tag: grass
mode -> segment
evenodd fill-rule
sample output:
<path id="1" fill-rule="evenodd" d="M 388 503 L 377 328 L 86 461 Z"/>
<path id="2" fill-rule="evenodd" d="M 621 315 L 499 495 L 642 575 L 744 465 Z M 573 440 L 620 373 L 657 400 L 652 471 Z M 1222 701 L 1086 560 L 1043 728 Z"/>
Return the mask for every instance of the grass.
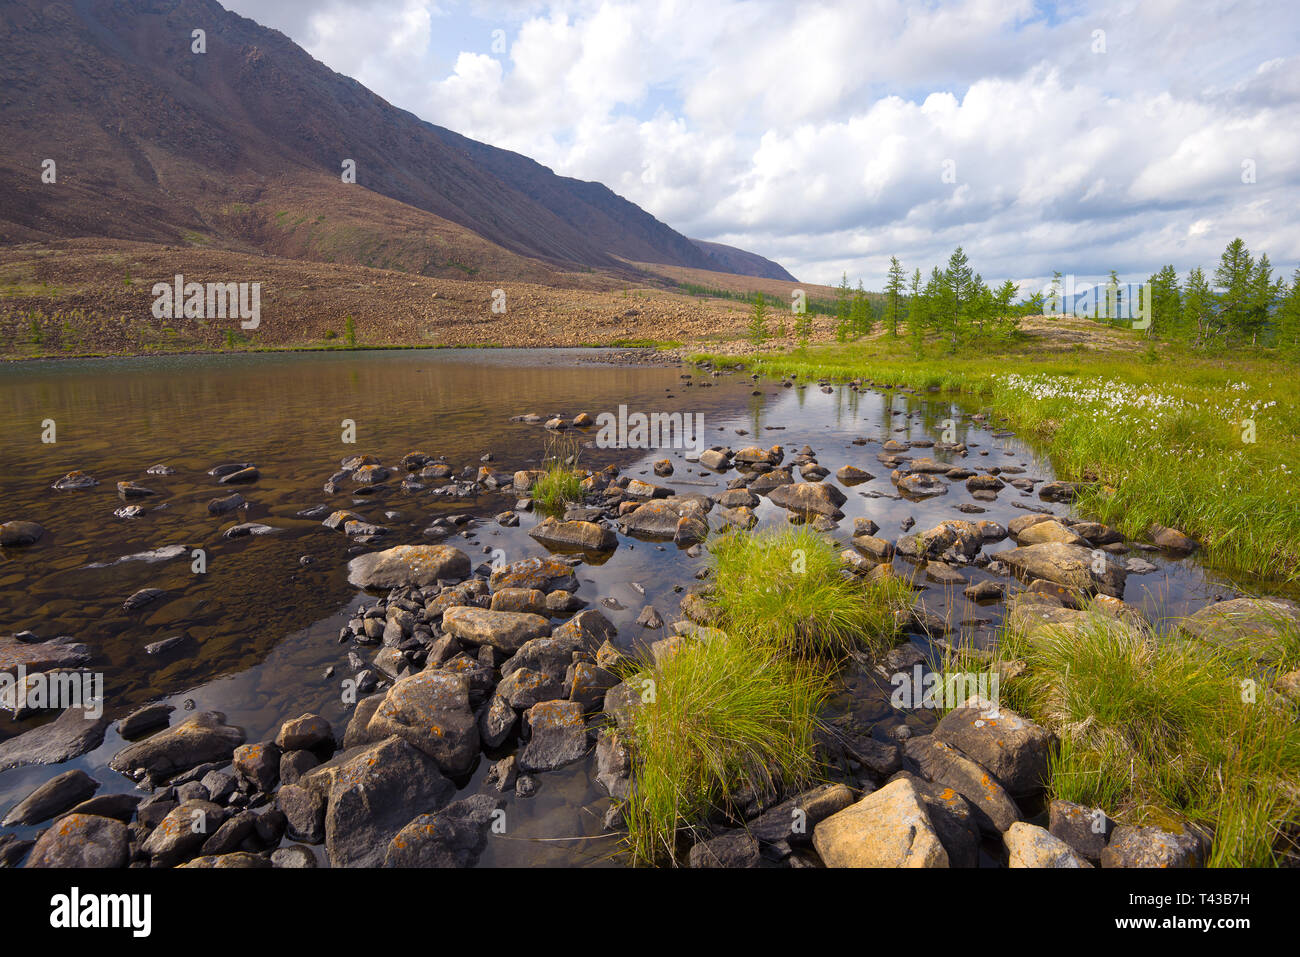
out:
<path id="1" fill-rule="evenodd" d="M 726 805 L 728 797 L 746 789 L 762 794 L 810 782 L 816 767 L 814 735 L 818 712 L 829 690 L 826 674 L 808 663 L 788 660 L 769 645 L 727 635 L 709 641 L 690 642 L 633 681 L 636 688 L 643 679 L 653 680 L 653 698 L 638 710 L 630 742 L 635 764 L 632 792 L 623 811 L 634 859 L 650 861 L 675 858 L 679 829 L 695 830 L 715 807 Z"/>
<path id="2" fill-rule="evenodd" d="M 1001 683 L 1001 702 L 1056 732 L 1061 745 L 1050 766 L 1050 796 L 1102 809 L 1124 824 L 1152 824 L 1178 832 L 1187 821 L 1212 833 L 1210 866 L 1278 866 L 1284 850 L 1296 851 L 1300 828 L 1300 729 L 1293 707 L 1263 690 L 1268 680 L 1239 649 L 1223 648 L 1180 637 L 1134 629 L 1096 611 L 1072 629 L 1038 628 L 1031 634 L 1005 632 L 997 654 L 1004 661 L 1023 661 L 1024 672 Z M 1243 680 L 1259 682 L 1256 695 L 1243 694 Z M 1295 635 L 1284 640 L 1294 649 Z"/>
<path id="3" fill-rule="evenodd" d="M 817 780 L 820 772 L 814 743 L 821 712 L 840 662 L 853 647 L 884 648 L 895 631 L 893 610 L 904 600 L 897 583 L 866 584 L 842 576 L 835 546 L 805 529 L 790 531 L 732 532 L 709 540 L 715 589 L 711 599 L 719 609 L 722 634 L 706 640 L 689 640 L 658 663 L 644 661 L 627 680 L 636 688 L 652 681 L 653 697 L 636 710 L 629 744 L 633 760 L 633 788 L 624 809 L 629 848 L 637 861 L 675 860 L 679 837 L 698 831 L 713 813 L 726 812 L 731 795 L 784 793 Z"/>
<path id="4" fill-rule="evenodd" d="M 547 437 L 546 448 L 543 459 L 543 474 L 533 483 L 532 492 L 535 506 L 546 515 L 562 515 L 567 504 L 582 501 L 583 472 L 576 467 L 581 451 L 581 442 L 574 436 L 556 435 Z"/>
<path id="5" fill-rule="evenodd" d="M 867 646 L 872 653 L 887 650 L 894 633 L 892 608 L 908 594 L 908 586 L 895 579 L 869 587 L 840 574 L 841 562 L 838 552 L 806 526 L 756 535 L 735 532 L 717 537 L 709 545 L 716 592 L 713 600 L 733 632 L 757 636 L 782 650 L 800 656 L 842 657 L 853 648 Z"/>
<path id="6" fill-rule="evenodd" d="M 1076 505 L 1080 510 L 1137 538 L 1154 523 L 1175 527 L 1196 538 L 1206 549 L 1205 562 L 1220 570 L 1294 582 L 1300 581 L 1300 501 L 1294 493 L 1300 466 L 1300 397 L 1295 393 L 1296 365 L 1266 353 L 1209 355 L 1162 344 L 1156 361 L 1139 349 L 1071 350 L 1022 340 L 991 352 L 938 357 L 914 354 L 904 340 L 875 339 L 863 344 L 822 347 L 740 361 L 755 372 L 817 380 L 867 379 L 915 389 L 955 393 L 968 404 L 1004 418 L 1021 433 L 1039 442 L 1060 478 L 1090 483 Z M 737 365 L 738 359 L 697 354 L 720 365 Z M 1127 333 L 1107 329 L 1122 344 Z"/>

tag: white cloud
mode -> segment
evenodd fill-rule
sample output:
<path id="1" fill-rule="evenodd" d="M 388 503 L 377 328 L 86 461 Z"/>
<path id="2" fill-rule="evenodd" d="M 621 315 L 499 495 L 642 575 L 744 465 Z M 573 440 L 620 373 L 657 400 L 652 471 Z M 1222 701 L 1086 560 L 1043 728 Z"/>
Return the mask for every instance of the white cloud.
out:
<path id="1" fill-rule="evenodd" d="M 958 0 L 945 4 L 891 0 L 829 0 L 796 6 L 776 0 L 723 0 L 712 4 L 641 0 L 449 4 L 331 0 L 320 6 L 280 5 L 278 26 L 319 58 L 430 121 L 533 157 L 561 174 L 599 180 L 686 234 L 731 243 L 772 257 L 808 281 L 834 281 L 843 270 L 878 287 L 891 254 L 926 271 L 961 242 L 987 280 L 1118 269 L 1125 277 L 1145 275 L 1163 263 L 1211 265 L 1228 239 L 1239 234 L 1289 269 L 1300 259 L 1300 68 L 1293 46 L 1300 14 L 1287 0 L 1218 1 L 1190 6 L 1174 1 L 1057 4 L 1049 11 L 1029 0 Z M 509 50 L 492 54 L 488 33 L 504 28 Z M 1256 183 L 1242 183 L 1242 161 L 1255 162 Z M 942 181 L 945 160 L 955 164 L 956 183 Z M 1105 31 L 1105 53 L 1094 52 L 1095 30 Z"/>

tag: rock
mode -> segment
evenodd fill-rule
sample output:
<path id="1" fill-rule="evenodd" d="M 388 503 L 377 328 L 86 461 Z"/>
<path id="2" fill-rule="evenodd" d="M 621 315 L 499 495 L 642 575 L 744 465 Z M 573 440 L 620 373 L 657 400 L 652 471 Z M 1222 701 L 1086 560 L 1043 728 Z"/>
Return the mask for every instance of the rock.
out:
<path id="1" fill-rule="evenodd" d="M 916 788 L 908 780 L 897 780 L 868 795 L 856 803 L 822 820 L 814 829 L 813 845 L 826 867 L 948 867 L 948 857 L 932 825 L 926 808 Z"/>
<path id="2" fill-rule="evenodd" d="M 274 866 L 267 855 L 245 851 L 215 855 L 207 855 L 195 858 L 178 866 L 189 869 L 233 869 L 270 868 Z"/>
<path id="3" fill-rule="evenodd" d="M 273 867 L 280 868 L 309 869 L 318 867 L 316 859 L 309 849 L 300 845 L 290 845 L 276 849 L 271 854 L 270 859 Z"/>
<path id="4" fill-rule="evenodd" d="M 1006 589 L 1002 583 L 987 579 L 970 585 L 963 590 L 963 595 L 967 598 L 974 601 L 983 601 L 1000 600 L 1005 597 Z"/>
<path id="5" fill-rule="evenodd" d="M 1007 791 L 1015 797 L 1028 797 L 1041 792 L 1048 782 L 1050 758 L 1056 737 L 1046 729 L 1003 706 L 994 704 L 976 695 L 944 716 L 932 732 L 935 738 L 952 746 L 991 772 Z"/>
<path id="6" fill-rule="evenodd" d="M 768 497 L 771 502 L 799 514 L 816 514 L 835 519 L 843 518 L 843 513 L 839 508 L 847 499 L 844 493 L 835 486 L 820 482 L 814 483 L 804 482 L 778 486 L 768 493 Z"/>
<path id="7" fill-rule="evenodd" d="M 490 610 L 549 616 L 549 610 L 546 593 L 538 589 L 512 588 L 503 588 L 492 594 Z"/>
<path id="8" fill-rule="evenodd" d="M 29 868 L 119 868 L 127 865 L 129 852 L 129 831 L 124 823 L 111 818 L 80 814 L 70 814 L 61 819 L 40 835 L 31 851 L 25 866 Z"/>
<path id="9" fill-rule="evenodd" d="M 572 567 L 553 558 L 535 557 L 514 562 L 494 571 L 490 578 L 490 587 L 493 592 L 506 588 L 521 588 L 536 589 L 548 594 L 557 590 L 572 592 L 577 590 L 578 584 Z"/>
<path id="10" fill-rule="evenodd" d="M 464 676 L 440 670 L 427 670 L 401 679 L 394 684 L 376 710 L 368 725 L 368 733 L 372 739 L 395 735 L 407 741 L 432 759 L 445 774 L 455 776 L 468 771 L 477 757 L 479 746 L 478 725 L 470 708 L 468 681 Z"/>
<path id="11" fill-rule="evenodd" d="M 673 497 L 648 501 L 634 509 L 625 518 L 625 530 L 631 534 L 653 539 L 672 539 L 677 533 L 681 520 L 689 514 L 702 519 L 708 511 L 698 498 Z"/>
<path id="12" fill-rule="evenodd" d="M 904 771 L 900 771 L 888 780 L 904 779 L 910 781 L 922 799 L 933 827 L 948 856 L 949 868 L 974 868 L 979 866 L 981 835 L 976 816 L 968 801 L 952 788 L 930 782 Z"/>
<path id="13" fill-rule="evenodd" d="M 249 484 L 259 480 L 260 474 L 257 467 L 249 466 L 219 477 L 218 482 L 223 485 L 240 484 Z"/>
<path id="14" fill-rule="evenodd" d="M 1069 846 L 1082 858 L 1094 864 L 1099 863 L 1102 853 L 1115 826 L 1114 822 L 1099 808 L 1092 808 L 1057 799 L 1050 802 L 1048 831 Z"/>
<path id="15" fill-rule="evenodd" d="M 383 863 L 384 867 L 464 868 L 474 866 L 486 845 L 489 833 L 504 803 L 501 799 L 485 794 L 478 794 L 454 802 L 435 812 L 418 816 L 398 832 L 389 843 Z"/>
<path id="16" fill-rule="evenodd" d="M 245 507 L 248 503 L 240 493 L 233 493 L 227 496 L 211 499 L 207 504 L 207 511 L 213 516 L 221 516 Z"/>
<path id="17" fill-rule="evenodd" d="M 498 693 L 492 695 L 487 707 L 482 710 L 478 717 L 479 738 L 484 747 L 493 748 L 499 747 L 509 737 L 515 726 L 517 715 L 509 700 L 501 695 L 498 686 Z"/>
<path id="18" fill-rule="evenodd" d="M 326 847 L 331 867 L 373 867 L 384 862 L 390 842 L 415 816 L 442 808 L 456 788 L 441 772 L 433 759 L 401 738 L 391 737 L 354 755 L 338 766 L 331 783 L 325 818 Z"/>
<path id="19" fill-rule="evenodd" d="M 164 590 L 157 588 L 144 588 L 137 591 L 127 598 L 123 604 L 123 608 L 128 611 L 135 610 L 153 602 L 160 598 L 165 594 Z"/>
<path id="20" fill-rule="evenodd" d="M 897 540 L 896 551 L 905 557 L 916 559 L 942 559 L 946 561 L 970 561 L 982 547 L 983 539 L 978 529 L 973 523 L 962 520 L 950 520 L 918 533 L 902 536 Z"/>
<path id="21" fill-rule="evenodd" d="M 176 709 L 172 705 L 162 702 L 157 702 L 137 709 L 119 721 L 117 728 L 119 735 L 126 739 L 138 737 L 143 733 L 167 726 L 171 713 Z"/>
<path id="22" fill-rule="evenodd" d="M 904 744 L 905 765 L 928 780 L 951 788 L 966 798 L 975 812 L 981 830 L 994 835 L 1003 834 L 1021 815 L 1013 800 L 991 774 L 967 756 L 931 735 L 910 737 Z"/>
<path id="23" fill-rule="evenodd" d="M 325 838 L 326 796 L 319 791 L 295 784 L 286 784 L 279 789 L 276 795 L 276 804 L 285 815 L 287 823 L 287 834 L 290 839 L 311 844 L 321 844 Z"/>
<path id="24" fill-rule="evenodd" d="M 20 666 L 28 675 L 40 672 L 74 669 L 88 662 L 91 657 L 89 646 L 79 643 L 23 641 L 4 635 L 0 640 L 0 672 L 16 679 Z"/>
<path id="25" fill-rule="evenodd" d="M 1080 487 L 1074 483 L 1059 481 L 1052 481 L 1043 484 L 1039 489 L 1039 496 L 1043 501 L 1060 502 L 1073 502 L 1077 496 Z"/>
<path id="26" fill-rule="evenodd" d="M 587 753 L 588 745 L 582 704 L 572 701 L 553 700 L 536 704 L 526 711 L 525 720 L 531 736 L 518 757 L 520 769 L 526 772 L 550 771 L 579 759 Z"/>
<path id="27" fill-rule="evenodd" d="M 52 778 L 34 790 L 8 812 L 1 824 L 6 827 L 37 824 L 73 807 L 91 797 L 101 785 L 79 769 L 65 772 Z"/>
<path id="28" fill-rule="evenodd" d="M 692 846 L 688 855 L 688 866 L 692 868 L 751 868 L 761 866 L 763 861 L 758 841 L 747 830 L 740 829 L 727 832 Z"/>
<path id="29" fill-rule="evenodd" d="M 513 790 L 518 774 L 517 760 L 514 755 L 510 755 L 492 764 L 484 780 L 484 787 L 502 793 Z"/>
<path id="30" fill-rule="evenodd" d="M 1015 822 L 1002 837 L 1009 856 L 1008 866 L 1012 868 L 1088 868 L 1092 866 L 1072 849 L 1068 844 L 1041 827 L 1022 822 Z"/>
<path id="31" fill-rule="evenodd" d="M 472 570 L 468 555 L 455 547 L 444 545 L 402 545 L 382 551 L 360 555 L 349 562 L 349 582 L 358 587 L 373 588 L 423 587 L 435 584 L 440 580 L 467 578 Z"/>
<path id="32" fill-rule="evenodd" d="M 734 508 L 726 507 L 720 508 L 719 515 L 725 522 L 746 530 L 753 528 L 758 522 L 757 516 L 749 506 L 740 506 Z"/>
<path id="33" fill-rule="evenodd" d="M 468 606 L 455 606 L 444 612 L 442 624 L 445 632 L 473 645 L 488 645 L 506 654 L 512 654 L 520 649 L 524 643 L 534 638 L 546 636 L 551 630 L 547 619 L 539 615 L 513 612 L 495 611 Z"/>
<path id="34" fill-rule="evenodd" d="M 597 781 L 615 800 L 625 800 L 630 792 L 632 767 L 630 754 L 619 731 L 606 727 L 598 732 L 596 745 Z"/>
<path id="35" fill-rule="evenodd" d="M 1164 550 L 1180 554 L 1189 554 L 1197 549 L 1199 543 L 1179 530 L 1155 524 L 1148 529 L 1148 534 L 1154 544 Z"/>
<path id="36" fill-rule="evenodd" d="M 328 721 L 316 714 L 308 713 L 286 722 L 282 725 L 275 739 L 275 744 L 283 751 L 295 751 L 304 750 L 323 753 L 327 755 L 333 752 L 335 745 L 333 731 Z"/>
<path id="37" fill-rule="evenodd" d="M 234 772 L 239 780 L 256 791 L 271 792 L 278 780 L 281 749 L 273 743 L 266 742 L 241 745 L 235 749 L 232 756 Z"/>
<path id="38" fill-rule="evenodd" d="M 842 483 L 846 485 L 856 485 L 872 480 L 876 477 L 865 470 L 852 465 L 846 465 L 837 470 L 836 475 L 837 479 Z"/>
<path id="39" fill-rule="evenodd" d="M 1023 530 L 1018 537 L 1018 542 L 1023 545 L 1029 545 L 1055 542 L 1073 545 L 1088 546 L 1091 544 L 1086 539 L 1055 519 L 1034 523 Z"/>
<path id="40" fill-rule="evenodd" d="M 931 474 L 923 473 L 911 473 L 900 477 L 896 483 L 899 490 L 905 497 L 913 500 L 944 495 L 948 493 L 948 486 L 945 482 Z"/>
<path id="41" fill-rule="evenodd" d="M 252 811 L 246 810 L 237 813 L 226 820 L 220 826 L 201 846 L 200 854 L 212 856 L 229 854 L 238 851 L 243 842 L 255 833 L 255 827 L 258 815 Z"/>
<path id="42" fill-rule="evenodd" d="M 85 472 L 75 469 L 56 481 L 51 487 L 57 490 L 73 490 L 89 488 L 98 484 L 97 480 Z"/>
<path id="43" fill-rule="evenodd" d="M 589 521 L 561 521 L 553 517 L 549 517 L 529 531 L 529 536 L 545 544 L 565 548 L 574 548 L 595 552 L 605 552 L 614 550 L 618 543 L 616 534 L 610 529 Z"/>
<path id="44" fill-rule="evenodd" d="M 1045 543 L 1021 547 L 997 553 L 997 558 L 1009 566 L 1024 580 L 1042 579 L 1087 593 L 1099 592 L 1122 599 L 1127 571 L 1104 553 L 1081 546 L 1057 543 Z"/>
<path id="45" fill-rule="evenodd" d="M 1204 844 L 1197 836 L 1187 831 L 1177 834 L 1154 827 L 1141 827 L 1121 825 L 1115 828 L 1108 844 L 1101 852 L 1100 861 L 1103 868 L 1131 867 L 1144 868 L 1196 868 L 1204 865 Z"/>
<path id="46" fill-rule="evenodd" d="M 184 722 L 122 749 L 110 760 L 109 767 L 136 780 L 147 778 L 157 782 L 199 765 L 211 762 L 225 762 L 231 760 L 235 750 L 245 739 L 243 729 L 225 724 L 225 716 L 218 712 L 199 712 Z"/>
<path id="47" fill-rule="evenodd" d="M 88 799 L 73 807 L 69 813 L 113 818 L 125 824 L 131 821 L 142 798 L 136 795 L 117 793 L 101 795 Z"/>
<path id="48" fill-rule="evenodd" d="M 769 808 L 748 824 L 747 829 L 761 844 L 806 844 L 811 842 L 814 828 L 820 821 L 850 806 L 854 800 L 853 791 L 845 784 L 824 784 L 806 791 Z"/>
<path id="49" fill-rule="evenodd" d="M 149 835 L 140 848 L 150 856 L 152 867 L 173 867 L 195 855 L 211 835 L 215 834 L 225 820 L 226 812 L 217 805 L 201 800 L 192 800 L 180 804 L 169 812 L 163 820 Z"/>
<path id="50" fill-rule="evenodd" d="M 657 629 L 664 627 L 663 619 L 655 608 L 651 605 L 645 605 L 636 619 L 636 623 L 646 628 Z"/>
<path id="51" fill-rule="evenodd" d="M 724 472 L 730 469 L 731 465 L 728 455 L 725 451 L 713 449 L 708 449 L 700 454 L 699 463 L 706 468 L 715 471 Z"/>
<path id="52" fill-rule="evenodd" d="M 105 717 L 91 718 L 83 708 L 67 708 L 54 721 L 21 733 L 0 743 L 0 771 L 33 764 L 57 764 L 93 750 L 102 744 L 109 721 Z"/>
<path id="53" fill-rule="evenodd" d="M 0 524 L 0 546 L 9 547 L 22 547 L 34 544 L 44 535 L 45 529 L 39 524 L 34 522 L 18 520 Z"/>
<path id="54" fill-rule="evenodd" d="M 1208 643 L 1243 651 L 1258 662 L 1266 664 L 1275 662 L 1283 653 L 1286 636 L 1300 629 L 1300 605 L 1288 600 L 1268 598 L 1238 598 L 1207 605 L 1180 622 L 1179 627 L 1184 633 Z"/>
<path id="55" fill-rule="evenodd" d="M 189 642 L 188 636 L 183 634 L 173 636 L 148 644 L 144 646 L 145 653 L 151 656 L 162 655 L 177 649 Z"/>

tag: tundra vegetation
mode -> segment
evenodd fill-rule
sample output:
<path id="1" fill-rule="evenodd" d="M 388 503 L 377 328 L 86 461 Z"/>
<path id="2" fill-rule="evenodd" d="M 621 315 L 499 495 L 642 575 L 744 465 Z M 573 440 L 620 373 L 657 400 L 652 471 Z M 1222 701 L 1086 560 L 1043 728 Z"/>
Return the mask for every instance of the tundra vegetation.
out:
<path id="1" fill-rule="evenodd" d="M 726 814 L 744 794 L 768 794 L 813 783 L 819 774 L 814 735 L 835 674 L 851 651 L 887 648 L 896 634 L 895 611 L 904 604 L 906 589 L 895 579 L 869 584 L 842 576 L 837 549 L 806 527 L 793 530 L 722 534 L 709 540 L 713 586 L 709 599 L 717 629 L 635 664 L 626 679 L 632 688 L 645 689 L 630 732 L 634 767 L 632 790 L 624 809 L 629 848 L 638 861 L 675 860 L 679 837 L 700 827 L 712 813 Z"/>
<path id="2" fill-rule="evenodd" d="M 1300 401 L 1294 389 L 1300 334 L 1300 275 L 1290 287 L 1273 276 L 1266 254 L 1255 260 L 1239 240 L 1231 242 L 1214 277 L 1220 291 L 1203 290 L 1197 269 L 1179 291 L 1169 266 L 1153 277 L 1150 329 L 1124 330 L 1129 323 L 1097 320 L 1109 327 L 1095 341 L 1066 347 L 1055 337 L 1025 337 L 1018 328 L 1026 315 L 1042 312 L 1042 296 L 1008 307 L 1014 290 L 989 291 L 958 249 L 942 272 L 936 266 L 924 288 L 916 271 L 906 298 L 900 290 L 902 269 L 891 267 L 886 286 L 886 315 L 897 309 L 897 335 L 890 326 L 870 338 L 747 357 L 696 355 L 722 366 L 742 364 L 759 373 L 816 380 L 865 380 L 923 391 L 954 394 L 1042 443 L 1060 478 L 1085 483 L 1076 507 L 1134 537 L 1156 524 L 1178 527 L 1202 542 L 1211 568 L 1275 579 L 1300 580 L 1300 503 L 1293 492 L 1300 463 Z"/>

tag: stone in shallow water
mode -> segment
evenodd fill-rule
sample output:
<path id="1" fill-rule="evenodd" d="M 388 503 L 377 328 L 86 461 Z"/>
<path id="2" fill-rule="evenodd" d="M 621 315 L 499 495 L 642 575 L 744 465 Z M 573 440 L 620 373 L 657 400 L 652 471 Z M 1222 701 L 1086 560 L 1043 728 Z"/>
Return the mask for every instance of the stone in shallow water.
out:
<path id="1" fill-rule="evenodd" d="M 0 744 L 0 771 L 32 764 L 57 764 L 91 751 L 102 743 L 109 720 L 103 717 L 91 718 L 82 708 L 67 708 L 52 722 L 24 732 Z"/>
<path id="2" fill-rule="evenodd" d="M 27 546 L 35 543 L 44 535 L 45 529 L 38 523 L 18 520 L 0 524 L 0 546 L 11 547 Z"/>
<path id="3" fill-rule="evenodd" d="M 40 836 L 26 862 L 28 868 L 119 868 L 128 864 L 129 830 L 123 823 L 111 818 L 80 814 L 70 814 L 54 824 Z"/>
<path id="4" fill-rule="evenodd" d="M 101 785 L 81 770 L 77 769 L 68 771 L 54 777 L 37 788 L 10 810 L 3 820 L 3 827 L 37 824 L 73 807 L 91 797 Z"/>
<path id="5" fill-rule="evenodd" d="M 442 808 L 456 788 L 441 772 L 434 760 L 401 738 L 391 737 L 356 754 L 337 766 L 329 790 L 328 807 L 325 817 L 325 841 L 331 867 L 368 867 L 382 865 L 391 841 L 414 817 Z"/>
<path id="6" fill-rule="evenodd" d="M 124 748 L 111 759 L 109 767 L 137 780 L 146 777 L 158 781 L 203 764 L 218 761 L 230 761 L 235 750 L 245 739 L 243 729 L 225 724 L 225 716 L 218 712 L 199 712 L 181 724 Z"/>
<path id="7" fill-rule="evenodd" d="M 434 760 L 443 772 L 456 776 L 470 769 L 478 754 L 479 740 L 477 723 L 470 708 L 468 681 L 463 675 L 437 670 L 427 670 L 398 680 L 376 709 L 368 725 L 368 733 L 372 740 L 394 734 L 407 741 Z"/>
<path id="8" fill-rule="evenodd" d="M 349 562 L 349 582 L 359 587 L 378 588 L 423 587 L 435 584 L 440 580 L 462 579 L 470 575 L 471 567 L 468 555 L 455 547 L 443 545 L 405 545 L 358 556 Z"/>
<path id="9" fill-rule="evenodd" d="M 485 794 L 478 794 L 454 802 L 438 811 L 418 816 L 394 836 L 387 849 L 383 863 L 385 867 L 463 868 L 473 866 L 486 846 L 492 828 L 504 803 L 500 798 Z"/>
<path id="10" fill-rule="evenodd" d="M 530 730 L 529 742 L 518 756 L 520 768 L 527 772 L 549 771 L 578 760 L 587 753 L 588 743 L 582 704 L 574 701 L 553 700 L 536 704 L 526 712 L 525 719 Z"/>

